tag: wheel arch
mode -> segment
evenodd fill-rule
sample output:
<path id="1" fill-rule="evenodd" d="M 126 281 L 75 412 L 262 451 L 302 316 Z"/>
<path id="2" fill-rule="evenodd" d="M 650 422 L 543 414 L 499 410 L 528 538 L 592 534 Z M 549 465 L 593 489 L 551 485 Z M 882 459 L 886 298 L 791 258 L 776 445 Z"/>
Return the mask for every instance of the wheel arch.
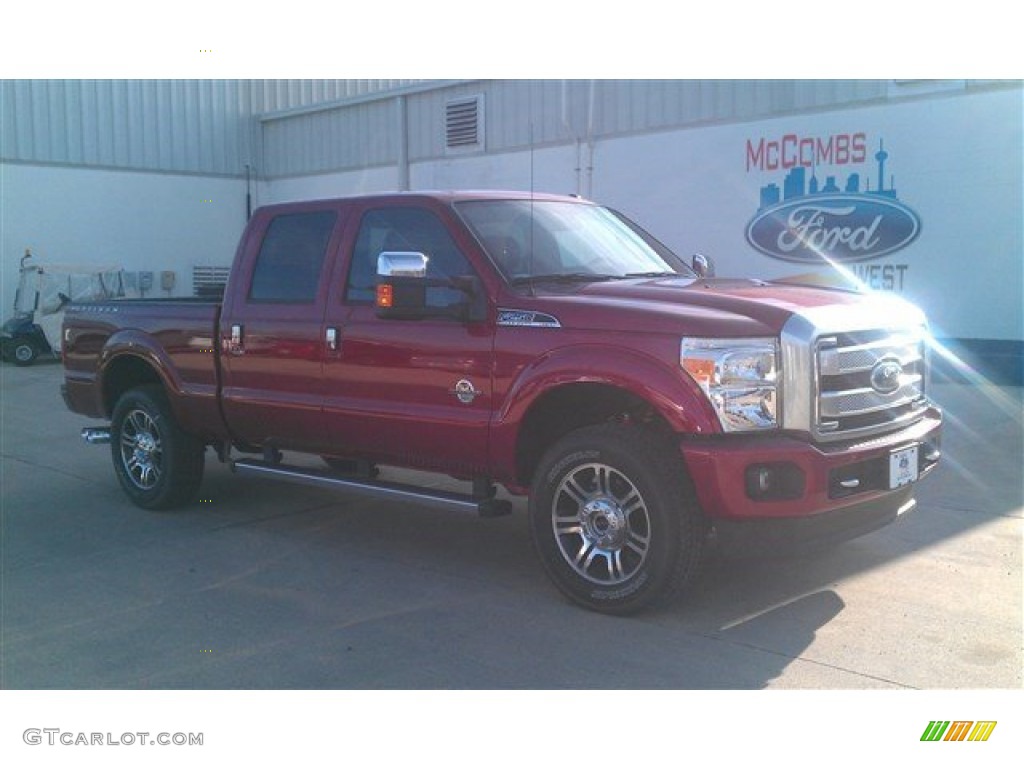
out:
<path id="1" fill-rule="evenodd" d="M 120 354 L 112 358 L 104 368 L 101 385 L 101 389 L 104 411 L 108 416 L 112 415 L 116 403 L 124 393 L 137 387 L 149 384 L 156 384 L 166 389 L 165 382 L 151 362 L 138 355 L 132 354 Z"/>
<path id="2" fill-rule="evenodd" d="M 516 481 L 524 486 L 528 486 L 536 468 L 547 448 L 571 432 L 584 427 L 616 421 L 629 424 L 643 424 L 660 431 L 669 432 L 671 428 L 667 421 L 644 399 L 622 387 L 602 382 L 575 382 L 555 386 L 538 395 L 524 415 L 518 433 L 515 452 Z"/>
<path id="3" fill-rule="evenodd" d="M 180 388 L 167 355 L 159 346 L 154 346 L 146 335 L 138 332 L 128 331 L 111 336 L 100 355 L 98 385 L 104 413 L 110 417 L 119 398 L 126 392 L 136 387 L 151 384 L 160 385 L 167 396 L 175 416 L 179 418 L 176 395 L 180 393 Z"/>
<path id="4" fill-rule="evenodd" d="M 541 365 L 520 377 L 511 389 L 492 432 L 496 463 L 500 466 L 514 465 L 514 485 L 525 490 L 545 450 L 570 432 L 583 427 L 610 422 L 634 424 L 668 434 L 704 434 L 716 432 L 719 428 L 703 396 L 681 371 L 671 370 L 660 362 L 639 353 L 593 347 L 574 347 L 550 356 Z"/>

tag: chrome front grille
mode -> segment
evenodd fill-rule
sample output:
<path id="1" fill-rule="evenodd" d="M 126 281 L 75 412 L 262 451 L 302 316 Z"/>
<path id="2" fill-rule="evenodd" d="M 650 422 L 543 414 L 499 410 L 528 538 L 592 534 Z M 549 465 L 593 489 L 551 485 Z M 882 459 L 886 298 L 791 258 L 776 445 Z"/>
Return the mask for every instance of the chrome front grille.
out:
<path id="1" fill-rule="evenodd" d="M 815 345 L 816 388 L 814 416 L 812 430 L 817 438 L 823 440 L 851 439 L 884 432 L 904 426 L 920 417 L 925 409 L 925 342 L 921 333 L 876 330 L 820 336 Z"/>
<path id="2" fill-rule="evenodd" d="M 840 419 L 845 417 L 860 416 L 875 412 L 889 410 L 918 399 L 922 395 L 921 376 L 913 376 L 895 392 L 883 395 L 869 388 L 838 392 L 828 392 L 821 394 L 820 415 L 823 419 Z"/>
<path id="3" fill-rule="evenodd" d="M 819 340 L 819 370 L 822 375 L 833 376 L 857 373 L 870 370 L 881 360 L 889 358 L 897 360 L 905 366 L 919 362 L 923 359 L 923 343 L 919 336 L 914 334 L 892 334 L 881 331 L 858 334 L 843 334 Z"/>

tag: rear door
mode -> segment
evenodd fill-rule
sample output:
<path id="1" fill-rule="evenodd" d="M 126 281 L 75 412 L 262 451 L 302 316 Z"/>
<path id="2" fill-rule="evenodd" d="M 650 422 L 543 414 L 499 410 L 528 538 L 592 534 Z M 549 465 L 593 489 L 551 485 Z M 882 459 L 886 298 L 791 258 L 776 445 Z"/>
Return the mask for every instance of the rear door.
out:
<path id="1" fill-rule="evenodd" d="M 232 436 L 241 443 L 321 453 L 329 441 L 323 417 L 323 370 L 325 345 L 322 331 L 328 286 L 325 276 L 330 273 L 348 210 L 343 205 L 323 203 L 268 209 L 258 213 L 236 268 L 244 278 L 234 284 L 223 313 L 220 330 L 223 372 L 222 398 L 225 418 Z"/>
<path id="2" fill-rule="evenodd" d="M 469 475 L 486 473 L 489 419 L 492 407 L 493 310 L 484 322 L 467 322 L 451 319 L 398 320 L 377 318 L 373 302 L 378 254 L 383 251 L 417 251 L 428 255 L 430 277 L 458 277 L 476 274 L 465 252 L 469 244 L 458 236 L 453 215 L 443 206 L 400 199 L 363 206 L 352 214 L 351 233 L 344 245 L 339 270 L 332 279 L 334 294 L 328 304 L 324 332 L 338 334 L 336 348 L 327 352 L 325 366 L 325 422 L 336 453 L 362 455 L 384 463 L 394 463 Z M 442 306 L 465 298 L 453 288 L 428 288 L 428 301 Z"/>

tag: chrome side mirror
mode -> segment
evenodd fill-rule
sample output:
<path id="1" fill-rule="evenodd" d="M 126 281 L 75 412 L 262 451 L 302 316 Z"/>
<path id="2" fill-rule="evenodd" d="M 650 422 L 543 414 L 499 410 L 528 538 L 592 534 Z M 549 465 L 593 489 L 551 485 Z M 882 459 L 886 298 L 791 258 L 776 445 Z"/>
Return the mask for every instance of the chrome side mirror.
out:
<path id="1" fill-rule="evenodd" d="M 710 278 L 715 276 L 715 268 L 713 260 L 711 258 L 700 253 L 695 253 L 692 258 L 692 268 L 699 278 Z"/>
<path id="2" fill-rule="evenodd" d="M 421 252 L 387 251 L 379 254 L 377 265 L 377 273 L 379 277 L 401 277 L 426 278 L 429 258 Z"/>
<path id="3" fill-rule="evenodd" d="M 384 319 L 420 320 L 430 318 L 445 318 L 463 322 L 483 322 L 487 316 L 487 303 L 479 279 L 474 276 L 442 277 L 428 278 L 429 257 L 421 252 L 407 251 L 386 251 L 378 255 L 375 297 L 375 307 L 377 316 Z M 442 305 L 431 305 L 427 299 L 429 289 L 444 289 L 461 292 L 464 296 L 461 301 L 450 301 Z"/>
<path id="4" fill-rule="evenodd" d="M 402 252 L 393 251 L 380 253 L 378 257 L 375 302 L 377 315 L 382 318 L 405 319 L 419 319 L 425 316 L 426 310 L 427 268 L 430 260 L 425 254 L 418 252 Z"/>

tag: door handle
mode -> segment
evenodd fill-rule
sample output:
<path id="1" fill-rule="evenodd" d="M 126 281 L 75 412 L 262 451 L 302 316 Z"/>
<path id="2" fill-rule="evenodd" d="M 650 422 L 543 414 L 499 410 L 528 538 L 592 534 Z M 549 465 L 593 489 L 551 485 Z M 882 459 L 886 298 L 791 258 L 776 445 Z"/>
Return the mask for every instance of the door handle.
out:
<path id="1" fill-rule="evenodd" d="M 329 351 L 336 352 L 340 346 L 339 336 L 337 328 L 331 327 L 327 327 L 325 333 L 326 346 Z"/>
<path id="2" fill-rule="evenodd" d="M 230 349 L 232 354 L 243 354 L 243 350 L 242 346 L 243 342 L 243 328 L 241 324 L 233 324 L 230 329 L 231 333 L 230 340 Z"/>

